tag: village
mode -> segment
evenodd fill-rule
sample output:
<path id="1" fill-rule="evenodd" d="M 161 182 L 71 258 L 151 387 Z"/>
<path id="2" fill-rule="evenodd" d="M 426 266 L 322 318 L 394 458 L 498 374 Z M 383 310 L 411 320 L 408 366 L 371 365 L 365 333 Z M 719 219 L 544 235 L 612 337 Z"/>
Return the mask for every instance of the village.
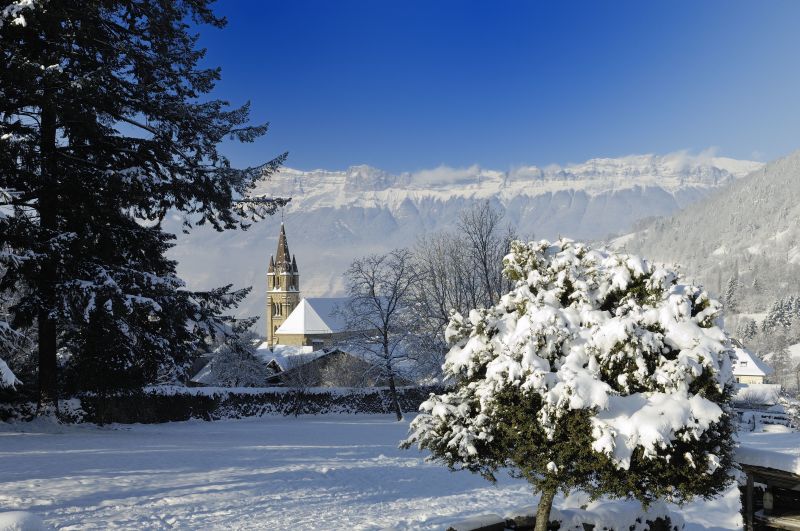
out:
<path id="1" fill-rule="evenodd" d="M 561 531 L 800 531 L 800 105 L 798 1 L 776 1 L 567 2 L 246 0 L 0 0 L 0 531 L 146 530 Z"/>

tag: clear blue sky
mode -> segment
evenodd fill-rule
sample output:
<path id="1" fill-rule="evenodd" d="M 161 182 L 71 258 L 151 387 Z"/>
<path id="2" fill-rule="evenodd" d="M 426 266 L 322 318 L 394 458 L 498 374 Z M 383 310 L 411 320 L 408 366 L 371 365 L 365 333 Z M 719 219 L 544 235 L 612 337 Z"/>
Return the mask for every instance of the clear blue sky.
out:
<path id="1" fill-rule="evenodd" d="M 208 64 L 221 65 L 223 78 L 215 94 L 238 104 L 250 99 L 255 121 L 271 121 L 271 133 L 253 145 L 226 147 L 235 164 L 253 164 L 285 150 L 290 152 L 288 167 L 339 169 L 362 162 L 392 171 L 476 164 L 500 170 L 519 165 L 579 162 L 592 157 L 718 148 L 719 155 L 768 160 L 800 148 L 800 1 L 527 2 L 405 1 L 220 0 L 215 8 L 230 21 L 223 31 L 204 27 L 200 43 L 208 48 Z"/>

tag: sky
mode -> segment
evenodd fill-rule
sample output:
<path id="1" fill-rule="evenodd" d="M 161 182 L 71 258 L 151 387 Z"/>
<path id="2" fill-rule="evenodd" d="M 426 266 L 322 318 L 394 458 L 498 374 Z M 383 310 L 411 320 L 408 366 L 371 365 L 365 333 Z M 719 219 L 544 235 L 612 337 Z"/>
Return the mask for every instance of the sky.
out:
<path id="1" fill-rule="evenodd" d="M 226 29 L 200 27 L 200 44 L 209 50 L 204 64 L 222 67 L 222 78 L 213 95 L 237 104 L 251 101 L 254 122 L 271 122 L 270 132 L 253 144 L 226 144 L 225 151 L 236 165 L 255 165 L 288 150 L 287 167 L 338 170 L 365 163 L 392 172 L 413 171 L 445 165 L 452 167 L 479 166 L 501 170 L 523 165 L 565 164 L 600 157 L 713 149 L 721 156 L 768 161 L 800 147 L 800 1 L 745 2 L 728 0 L 641 2 L 392 1 L 218 0 L 215 10 L 229 19 Z"/>

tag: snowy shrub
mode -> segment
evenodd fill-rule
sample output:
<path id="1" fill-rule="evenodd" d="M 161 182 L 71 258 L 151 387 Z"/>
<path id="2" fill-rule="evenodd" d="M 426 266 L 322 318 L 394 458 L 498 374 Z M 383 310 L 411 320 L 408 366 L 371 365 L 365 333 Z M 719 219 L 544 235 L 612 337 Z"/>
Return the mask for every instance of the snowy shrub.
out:
<path id="1" fill-rule="evenodd" d="M 557 242 L 513 243 L 503 271 L 516 286 L 492 308 L 472 310 L 468 316 L 454 315 L 445 333 L 451 346 L 444 365 L 445 375 L 457 383 L 451 392 L 432 396 L 420 406 L 421 413 L 411 424 L 409 438 L 401 444 L 407 448 L 415 444 L 452 469 L 467 469 L 493 481 L 497 470 L 507 468 L 515 476 L 527 479 L 542 495 L 537 514 L 537 529 L 544 529 L 555 492 L 580 489 L 595 497 L 603 495 L 638 499 L 646 505 L 661 498 L 680 503 L 697 495 L 709 498 L 721 492 L 730 482 L 728 471 L 732 464 L 733 441 L 728 402 L 732 387 L 729 339 L 716 323 L 721 307 L 699 287 L 681 284 L 676 273 L 636 257 L 588 247 L 565 239 Z"/>

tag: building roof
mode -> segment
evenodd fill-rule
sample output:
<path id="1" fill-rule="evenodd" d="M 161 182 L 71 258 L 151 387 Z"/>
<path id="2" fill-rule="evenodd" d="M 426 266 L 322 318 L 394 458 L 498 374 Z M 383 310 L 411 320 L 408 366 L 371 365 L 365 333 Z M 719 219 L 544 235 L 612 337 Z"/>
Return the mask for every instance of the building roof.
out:
<path id="1" fill-rule="evenodd" d="M 768 366 L 754 354 L 744 349 L 738 348 L 734 348 L 733 373 L 736 376 L 765 376 L 772 374 L 773 370 Z"/>
<path id="2" fill-rule="evenodd" d="M 349 300 L 346 298 L 303 298 L 277 330 L 275 334 L 300 334 L 305 335 L 328 334 L 345 331 L 345 321 L 337 313 L 337 307 Z"/>
<path id="3" fill-rule="evenodd" d="M 256 349 L 256 356 L 266 364 L 275 361 L 282 371 L 307 363 L 325 354 L 328 351 L 322 350 L 314 351 L 311 346 L 296 346 L 278 345 L 270 346 L 268 342 L 264 342 Z"/>

